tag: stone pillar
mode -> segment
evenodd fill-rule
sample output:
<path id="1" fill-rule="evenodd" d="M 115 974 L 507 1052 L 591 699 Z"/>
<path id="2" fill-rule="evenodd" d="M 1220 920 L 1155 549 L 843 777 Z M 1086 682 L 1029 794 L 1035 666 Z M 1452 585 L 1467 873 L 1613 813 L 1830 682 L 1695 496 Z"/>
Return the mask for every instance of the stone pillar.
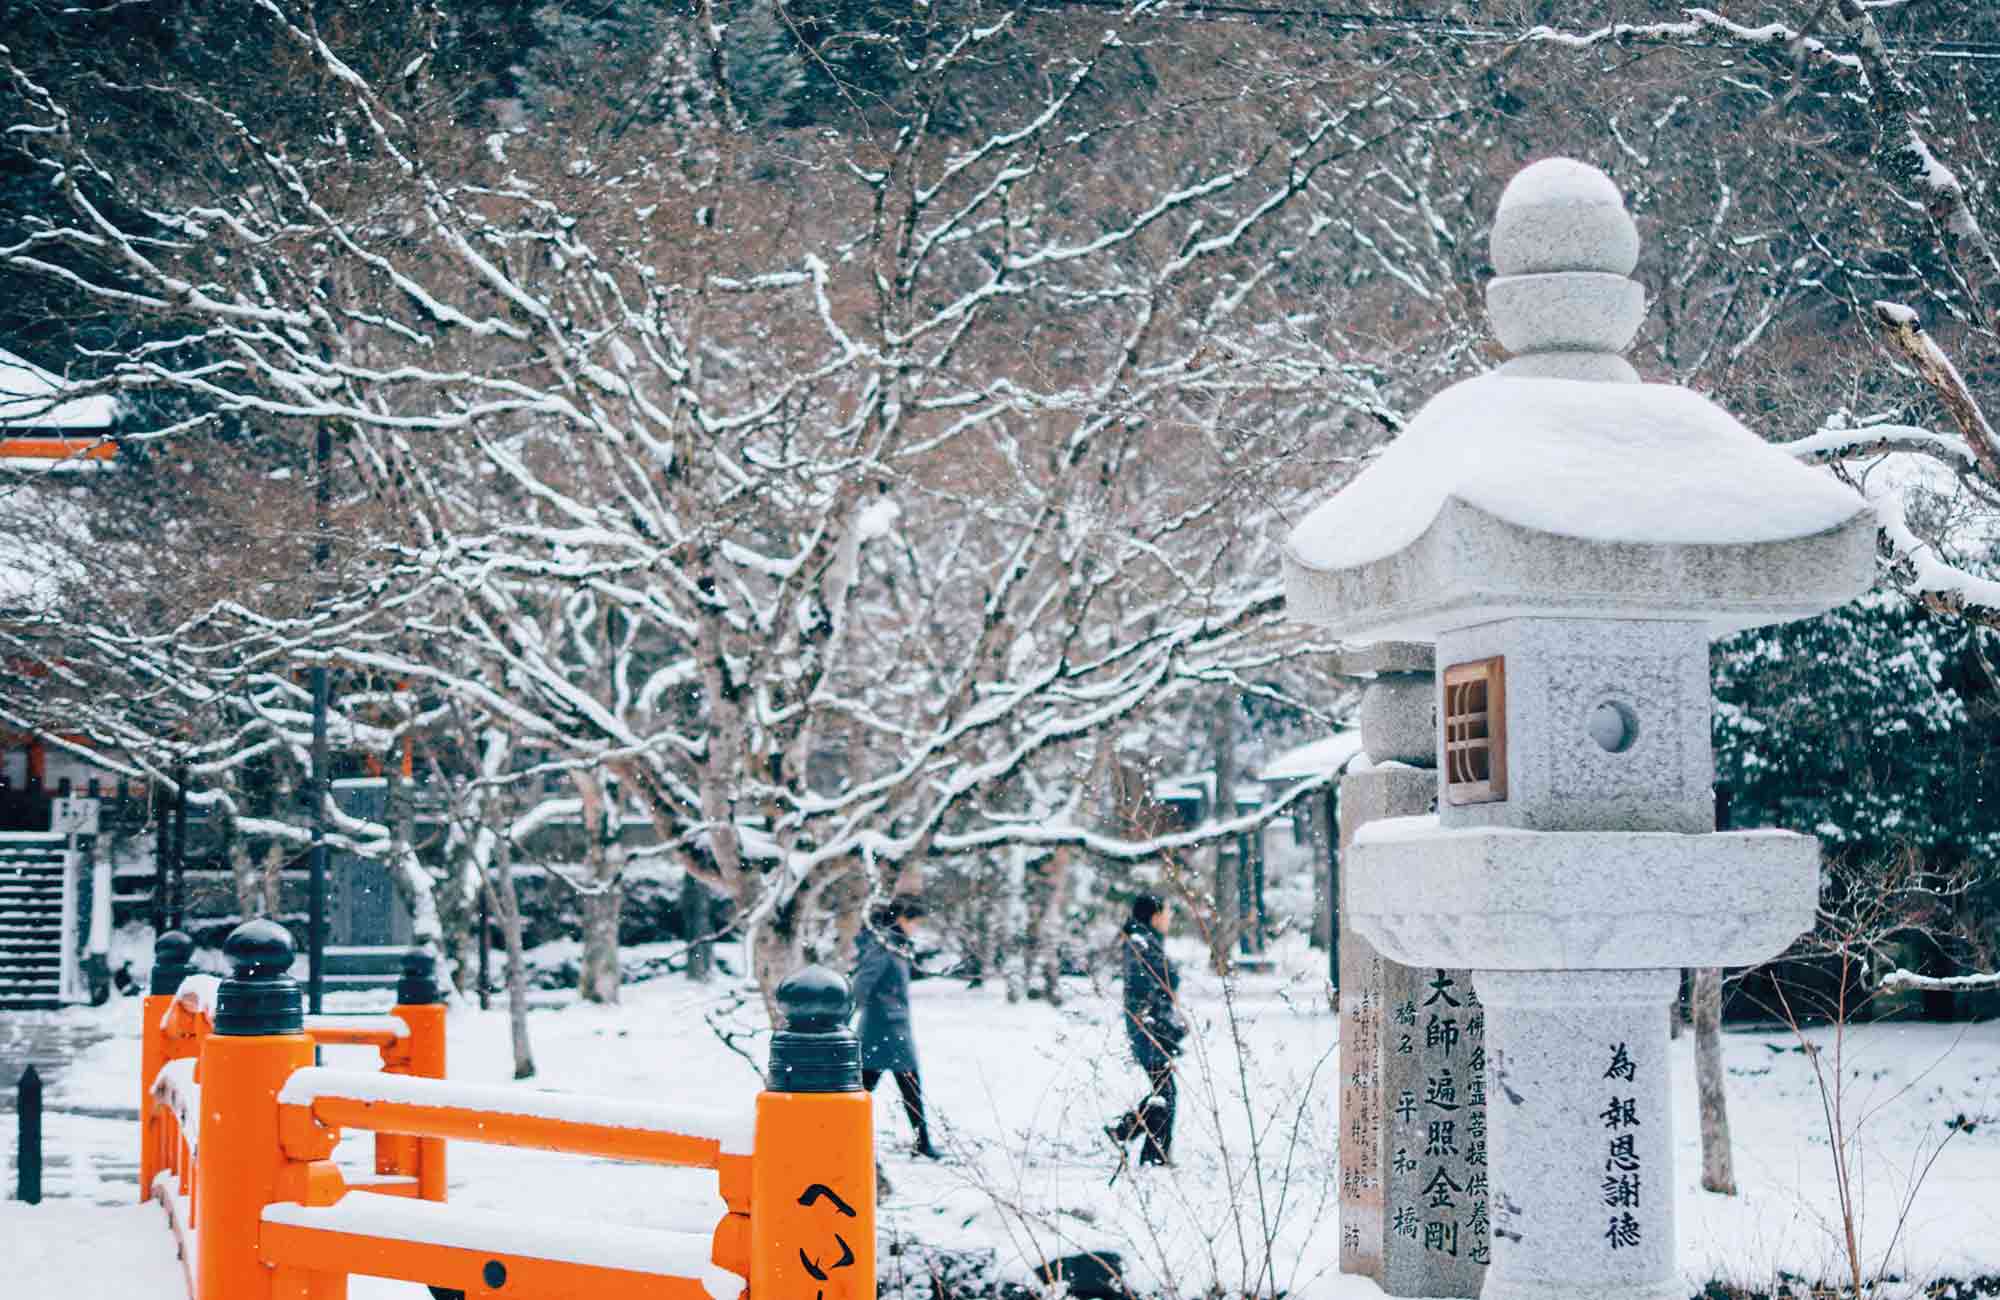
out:
<path id="1" fill-rule="evenodd" d="M 1461 970 L 1411 968 L 1386 959 L 1350 925 L 1343 871 L 1337 920 L 1341 1027 L 1341 1270 L 1371 1276 L 1392 1296 L 1476 1297 L 1490 1252 L 1485 1143 L 1484 1018 L 1470 978 Z M 1385 642 L 1344 656 L 1342 673 L 1370 678 L 1359 710 L 1366 764 L 1341 779 L 1340 836 L 1343 862 L 1358 827 L 1380 818 L 1425 815 L 1436 800 L 1433 656 L 1429 646 Z"/>
<path id="2" fill-rule="evenodd" d="M 1658 1012 L 1678 982 L 1675 971 L 1481 971 L 1475 977 L 1489 1011 L 1490 1087 L 1505 1116 L 1491 1137 L 1494 1174 L 1493 1256 L 1481 1300 L 1593 1300 L 1604 1296 L 1680 1300 L 1688 1293 L 1677 1268 L 1674 1202 L 1673 1128 L 1666 1025 Z"/>

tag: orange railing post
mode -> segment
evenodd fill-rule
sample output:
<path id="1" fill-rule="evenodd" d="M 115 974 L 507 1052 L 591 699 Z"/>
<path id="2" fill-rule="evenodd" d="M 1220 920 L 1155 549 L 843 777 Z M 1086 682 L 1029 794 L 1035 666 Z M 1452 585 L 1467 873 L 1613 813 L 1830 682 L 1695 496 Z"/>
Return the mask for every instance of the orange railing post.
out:
<path id="1" fill-rule="evenodd" d="M 293 1071 L 313 1064 L 313 1044 L 304 1032 L 300 991 L 288 973 L 295 952 L 290 935 L 274 922 L 259 919 L 237 927 L 224 945 L 234 971 L 217 992 L 213 1029 L 203 1045 L 200 1064 L 202 1127 L 196 1158 L 197 1211 L 195 1300 L 274 1300 L 274 1270 L 259 1258 L 264 1208 L 278 1199 L 299 1199 L 302 1180 L 280 1141 L 278 1094 Z M 311 1294 L 327 1299 L 345 1294 L 344 1279 L 337 1290 L 315 1287 Z"/>
<path id="2" fill-rule="evenodd" d="M 383 1052 L 384 1072 L 442 1080 L 446 1075 L 445 1005 L 435 978 L 435 958 L 426 949 L 414 949 L 404 956 L 393 1015 L 403 1021 L 409 1036 Z M 443 1139 L 379 1134 L 376 1141 L 377 1173 L 415 1176 L 417 1198 L 429 1201 L 446 1201 L 446 1144 Z"/>
<path id="3" fill-rule="evenodd" d="M 184 977 L 192 972 L 193 941 L 182 931 L 168 930 L 156 939 L 153 964 L 147 994 L 142 1000 L 142 1059 L 139 1113 L 141 1150 L 139 1189 L 142 1201 L 152 1198 L 154 1180 L 164 1166 L 165 1153 L 155 1114 L 154 1082 L 169 1056 L 163 1022 Z"/>
<path id="4" fill-rule="evenodd" d="M 750 1182 L 750 1297 L 754 1300 L 875 1300 L 875 1181 L 871 1100 L 861 1086 L 858 1042 L 846 1026 L 853 1004 L 846 979 L 822 967 L 807 967 L 783 983 L 776 996 L 786 1025 L 772 1040 L 768 1089 L 758 1096 Z"/>

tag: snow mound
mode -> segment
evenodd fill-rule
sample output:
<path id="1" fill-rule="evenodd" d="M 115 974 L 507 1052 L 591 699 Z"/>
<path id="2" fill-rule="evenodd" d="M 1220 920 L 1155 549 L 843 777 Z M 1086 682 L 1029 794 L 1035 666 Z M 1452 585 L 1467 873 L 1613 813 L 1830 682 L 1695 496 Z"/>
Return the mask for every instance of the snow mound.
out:
<path id="1" fill-rule="evenodd" d="M 1593 542 L 1663 545 L 1742 545 L 1805 537 L 1837 527 L 1860 513 L 1864 503 L 1838 482 L 1759 439 L 1725 410 L 1697 393 L 1671 385 L 1610 383 L 1488 375 L 1457 384 L 1433 398 L 1379 457 L 1345 489 L 1307 515 L 1288 542 L 1293 558 L 1308 569 L 1333 570 L 1360 566 L 1394 554 L 1418 540 L 1450 497 L 1521 528 Z"/>

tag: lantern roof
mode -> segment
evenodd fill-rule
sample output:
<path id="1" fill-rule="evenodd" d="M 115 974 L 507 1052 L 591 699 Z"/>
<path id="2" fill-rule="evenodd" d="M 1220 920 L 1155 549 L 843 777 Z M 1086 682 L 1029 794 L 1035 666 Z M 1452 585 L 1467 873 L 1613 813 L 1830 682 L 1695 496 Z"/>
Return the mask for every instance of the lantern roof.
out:
<path id="1" fill-rule="evenodd" d="M 1863 501 L 1843 485 L 1767 443 L 1709 398 L 1677 385 L 1642 383 L 1623 355 L 1646 315 L 1643 288 L 1627 276 L 1637 262 L 1638 234 L 1614 184 L 1600 171 L 1569 159 L 1548 159 L 1520 172 L 1502 194 L 1491 238 L 1495 275 L 1486 292 L 1494 334 L 1515 355 L 1496 371 L 1453 385 L 1427 403 L 1374 463 L 1297 525 L 1286 546 L 1287 596 L 1293 615 L 1351 639 L 1433 641 L 1440 632 L 1519 615 L 1703 621 L 1717 633 L 1812 615 L 1860 595 L 1874 579 L 1875 525 Z"/>

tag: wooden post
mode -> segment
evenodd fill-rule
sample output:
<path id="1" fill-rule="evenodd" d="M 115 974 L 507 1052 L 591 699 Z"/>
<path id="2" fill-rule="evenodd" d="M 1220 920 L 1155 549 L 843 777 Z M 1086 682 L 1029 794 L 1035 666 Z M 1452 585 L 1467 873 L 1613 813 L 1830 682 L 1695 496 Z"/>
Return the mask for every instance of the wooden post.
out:
<path id="1" fill-rule="evenodd" d="M 157 934 L 168 929 L 171 922 L 172 903 L 171 899 L 169 805 L 165 787 L 155 782 L 153 802 L 155 845 L 154 895 L 152 908 L 154 928 Z"/>
<path id="2" fill-rule="evenodd" d="M 489 976 L 490 954 L 490 890 L 482 879 L 479 897 L 478 1004 L 482 1012 L 490 1008 L 490 985 Z"/>
<path id="3" fill-rule="evenodd" d="M 18 1140 L 17 1153 L 17 1199 L 28 1204 L 38 1204 L 42 1198 L 42 1106 L 43 1088 L 37 1069 L 30 1064 L 20 1078 L 17 1087 Z"/>
<path id="4" fill-rule="evenodd" d="M 177 769 L 174 812 L 172 863 L 173 874 L 171 894 L 172 898 L 171 924 L 177 928 L 184 924 L 187 901 L 186 897 L 185 874 L 188 768 L 183 762 Z"/>
<path id="5" fill-rule="evenodd" d="M 194 1300 L 275 1300 L 274 1271 L 259 1257 L 263 1210 L 279 1196 L 290 1162 L 280 1141 L 278 1095 L 292 1073 L 313 1063 L 313 1044 L 304 1032 L 300 990 L 287 973 L 295 953 L 289 933 L 272 921 L 258 920 L 239 925 L 224 944 L 234 972 L 218 989 L 214 1028 L 202 1047 L 201 1066 L 203 1115 L 214 1119 L 203 1127 L 196 1157 L 197 1240 Z"/>
<path id="6" fill-rule="evenodd" d="M 808 967 L 781 984 L 776 996 L 787 1026 L 772 1040 L 769 1089 L 758 1096 L 751 1173 L 751 1296 L 814 1296 L 818 1300 L 875 1300 L 875 1191 L 872 1109 L 868 1094 L 861 1090 L 858 1043 L 846 1024 L 853 1007 L 847 980 L 822 967 Z"/>
<path id="7" fill-rule="evenodd" d="M 410 1032 L 395 1072 L 423 1078 L 446 1078 L 445 1006 L 435 976 L 435 959 L 427 949 L 414 949 L 404 956 L 393 1015 L 403 1020 Z M 381 1134 L 377 1138 L 378 1172 L 410 1174 L 417 1178 L 417 1198 L 443 1203 L 446 1199 L 446 1142 L 440 1138 L 420 1138 Z M 399 1144 L 391 1156 L 383 1145 L 393 1139 Z"/>

